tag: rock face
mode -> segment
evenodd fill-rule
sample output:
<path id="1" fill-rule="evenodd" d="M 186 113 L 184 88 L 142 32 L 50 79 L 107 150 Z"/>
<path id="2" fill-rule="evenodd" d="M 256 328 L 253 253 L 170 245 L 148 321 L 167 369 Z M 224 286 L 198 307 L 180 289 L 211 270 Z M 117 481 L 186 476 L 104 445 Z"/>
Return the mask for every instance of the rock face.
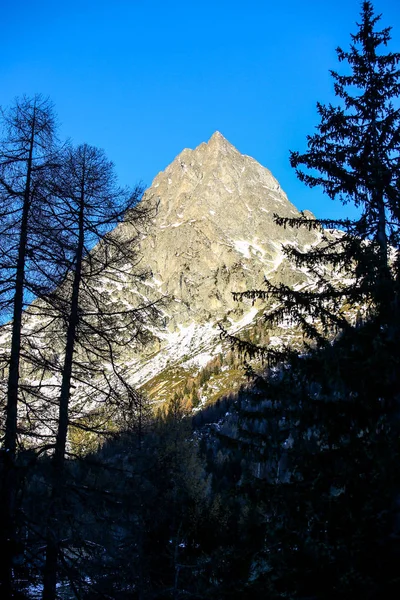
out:
<path id="1" fill-rule="evenodd" d="M 207 143 L 202 143 L 194 150 L 184 149 L 165 170 L 157 175 L 145 198 L 159 199 L 159 210 L 148 235 L 142 244 L 143 260 L 150 268 L 160 292 L 177 300 L 187 309 L 181 307 L 173 320 L 182 323 L 193 318 L 199 322 L 209 318 L 217 319 L 238 308 L 232 299 L 232 291 L 240 291 L 261 286 L 265 275 L 279 277 L 282 258 L 281 243 L 289 243 L 301 246 L 313 244 L 317 239 L 315 232 L 279 227 L 273 221 L 274 212 L 285 216 L 299 216 L 299 211 L 290 202 L 271 172 L 253 159 L 240 153 L 217 131 Z"/>
<path id="2" fill-rule="evenodd" d="M 158 174 L 145 194 L 143 202 L 159 202 L 158 212 L 141 244 L 142 265 L 151 270 L 152 276 L 140 290 L 147 298 L 165 297 L 164 321 L 165 328 L 154 332 L 160 341 L 159 352 L 150 359 L 136 356 L 129 361 L 134 383 L 140 386 L 157 376 L 169 365 L 179 362 L 182 368 L 194 361 L 204 361 L 220 350 L 217 322 L 223 319 L 231 321 L 232 330 L 237 330 L 250 323 L 258 311 L 249 305 L 234 302 L 231 292 L 262 287 L 265 276 L 270 279 L 300 281 L 302 276 L 291 271 L 282 255 L 282 244 L 293 244 L 300 248 L 318 243 L 318 234 L 312 231 L 278 227 L 273 220 L 274 213 L 284 216 L 300 216 L 299 211 L 290 202 L 271 172 L 249 156 L 243 155 L 217 131 L 207 143 L 202 143 L 195 150 L 184 149 L 166 169 Z"/>

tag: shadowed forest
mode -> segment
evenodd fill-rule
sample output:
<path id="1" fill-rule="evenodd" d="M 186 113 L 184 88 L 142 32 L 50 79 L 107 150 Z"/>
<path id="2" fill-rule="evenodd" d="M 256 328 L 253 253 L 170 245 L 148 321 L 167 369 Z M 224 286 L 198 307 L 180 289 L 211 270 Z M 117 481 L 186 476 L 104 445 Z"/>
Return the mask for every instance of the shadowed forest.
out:
<path id="1" fill-rule="evenodd" d="M 274 221 L 284 230 L 307 228 L 318 233 L 322 242 L 306 251 L 288 243 L 283 251 L 296 269 L 311 271 L 317 284 L 308 288 L 265 280 L 256 290 L 232 291 L 236 302 L 268 303 L 263 318 L 243 335 L 230 333 L 221 321 L 221 340 L 230 345 L 177 389 L 172 387 L 168 403 L 156 404 L 132 384 L 123 358 L 126 346 L 144 348 L 152 341 L 151 328 L 160 318 L 158 302 L 140 300 L 135 306 L 109 295 L 105 281 L 133 288 L 149 275 L 138 249 L 147 226 L 158 210 L 157 202 L 142 202 L 142 188 L 121 188 L 105 152 L 88 144 L 76 145 L 58 138 L 57 121 L 51 101 L 39 95 L 20 98 L 1 112 L 0 163 L 0 356 L 1 388 L 0 509 L 0 598 L 57 600 L 253 599 L 257 598 L 311 600 L 399 598 L 400 583 L 400 219 L 400 54 L 387 51 L 391 28 L 381 28 L 381 19 L 369 1 L 363 2 L 359 22 L 347 49 L 337 48 L 338 70 L 331 73 L 337 104 L 317 104 L 319 124 L 307 138 L 304 152 L 290 151 L 290 162 L 300 181 L 310 188 L 319 186 L 331 200 L 359 208 L 357 219 L 323 220 L 275 214 Z M 246 373 L 247 383 L 202 405 L 199 393 L 229 365 Z M 271 345 L 269 334 L 282 321 L 301 333 L 301 347 Z"/>

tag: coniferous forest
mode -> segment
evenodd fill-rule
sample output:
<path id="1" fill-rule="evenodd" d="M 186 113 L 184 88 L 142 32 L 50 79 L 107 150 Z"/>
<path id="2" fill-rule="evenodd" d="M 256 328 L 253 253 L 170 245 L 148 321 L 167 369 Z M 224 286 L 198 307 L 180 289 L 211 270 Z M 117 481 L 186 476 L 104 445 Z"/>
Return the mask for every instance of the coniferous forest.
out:
<path id="1" fill-rule="evenodd" d="M 255 336 L 230 333 L 221 322 L 221 337 L 231 349 L 199 373 L 186 391 L 171 391 L 169 402 L 156 407 L 130 383 L 129 368 L 123 364 L 124 348 L 132 343 L 145 347 L 150 338 L 148 325 L 160 319 L 157 304 L 149 301 L 135 306 L 112 303 L 102 287 L 104 278 L 129 285 L 146 278 L 146 268 L 136 252 L 144 229 L 157 210 L 157 203 L 141 203 L 142 187 L 122 188 L 104 151 L 88 144 L 74 145 L 59 139 L 54 107 L 44 96 L 22 97 L 1 113 L 0 172 L 1 449 L 0 458 L 0 598 L 107 600 L 290 598 L 304 600 L 399 598 L 400 586 L 400 54 L 387 51 L 391 28 L 383 28 L 371 2 L 365 1 L 347 49 L 337 48 L 338 67 L 331 74 L 337 104 L 317 104 L 319 122 L 306 141 L 306 150 L 290 152 L 290 164 L 306 187 L 320 187 L 331 200 L 358 208 L 358 218 L 334 220 L 273 215 L 282 230 L 307 228 L 319 233 L 322 243 L 305 251 L 288 244 L 283 251 L 295 268 L 311 271 L 316 283 L 311 289 L 265 280 L 258 289 L 231 290 L 237 302 L 270 302 Z M 195 385 L 206 385 L 212 373 L 220 372 L 225 361 L 233 361 L 246 372 L 248 384 L 208 405 L 200 405 Z M 302 333 L 302 347 L 277 349 L 269 341 L 268 332 L 282 320 Z M 125 264 L 134 265 L 129 282 Z M 190 407 L 184 398 L 193 395 Z"/>

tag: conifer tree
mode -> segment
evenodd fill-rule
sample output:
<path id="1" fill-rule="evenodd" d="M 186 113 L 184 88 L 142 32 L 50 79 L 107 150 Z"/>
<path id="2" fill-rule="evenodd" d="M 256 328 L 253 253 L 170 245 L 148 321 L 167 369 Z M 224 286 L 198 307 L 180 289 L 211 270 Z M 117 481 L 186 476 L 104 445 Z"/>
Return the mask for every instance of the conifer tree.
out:
<path id="1" fill-rule="evenodd" d="M 399 458 L 398 398 L 400 361 L 398 345 L 399 321 L 400 147 L 400 53 L 383 52 L 390 39 L 390 27 L 379 31 L 371 2 L 363 2 L 360 22 L 347 52 L 337 48 L 339 61 L 348 65 L 346 75 L 331 71 L 339 106 L 317 104 L 320 121 L 316 133 L 308 137 L 308 149 L 305 153 L 292 152 L 290 159 L 301 181 L 310 187 L 321 186 L 329 198 L 357 206 L 361 214 L 358 219 L 318 220 L 307 217 L 291 218 L 275 215 L 276 222 L 284 227 L 306 227 L 320 230 L 321 242 L 307 251 L 285 247 L 286 256 L 299 267 L 306 267 L 315 285 L 299 289 L 266 281 L 264 289 L 235 294 L 236 298 L 273 298 L 279 304 L 264 316 L 271 326 L 285 319 L 302 329 L 309 344 L 307 354 L 285 349 L 264 348 L 243 340 L 234 340 L 247 355 L 262 354 L 272 363 L 289 364 L 256 380 L 253 399 L 242 406 L 239 438 L 252 452 L 254 462 L 262 466 L 259 487 L 269 491 L 265 506 L 266 540 L 264 551 L 269 571 L 264 580 L 272 584 L 278 598 L 282 590 L 291 597 L 367 597 L 389 596 L 397 586 L 396 562 L 399 552 L 399 531 L 397 510 L 400 482 L 395 465 Z M 262 421 L 265 431 L 259 434 Z M 368 558 L 375 555 L 374 565 Z"/>
<path id="2" fill-rule="evenodd" d="M 50 274 L 46 266 L 46 253 L 49 247 L 48 238 L 52 225 L 45 210 L 48 203 L 46 188 L 48 181 L 57 166 L 57 149 L 55 141 L 55 119 L 52 107 L 49 101 L 38 95 L 32 98 L 17 99 L 9 111 L 2 111 L 1 119 L 2 135 L 0 146 L 0 209 L 1 219 L 0 242 L 0 312 L 2 320 L 12 319 L 7 325 L 3 325 L 3 332 L 10 341 L 10 351 L 2 353 L 2 370 L 6 372 L 5 407 L 5 420 L 1 466 L 2 472 L 0 513 L 1 523 L 0 545 L 3 558 L 0 571 L 0 588 L 2 597 L 7 598 L 12 595 L 12 569 L 16 548 L 16 525 L 15 521 L 17 484 L 16 463 L 18 440 L 17 413 L 21 397 L 20 380 L 23 345 L 22 321 L 27 302 L 49 289 L 52 284 Z"/>
<path id="3" fill-rule="evenodd" d="M 298 266 L 307 267 L 315 282 L 314 290 L 295 290 L 284 284 L 275 285 L 266 280 L 265 288 L 236 294 L 237 298 L 273 298 L 281 301 L 280 305 L 266 316 L 267 322 L 276 323 L 285 318 L 302 327 L 307 336 L 323 345 L 326 339 L 324 334 L 347 329 L 352 325 L 348 317 L 341 309 L 346 301 L 364 308 L 364 316 L 376 316 L 384 324 L 393 314 L 393 310 L 398 307 L 400 223 L 400 110 L 398 103 L 400 92 L 400 53 L 382 52 L 390 40 L 390 28 L 376 29 L 381 16 L 375 16 L 371 2 L 367 1 L 362 4 L 361 20 L 356 34 L 351 36 L 350 51 L 337 48 L 338 62 L 347 63 L 347 75 L 331 70 L 335 94 L 339 99 L 338 106 L 317 104 L 320 121 L 315 134 L 308 136 L 308 149 L 305 153 L 291 152 L 290 161 L 300 180 L 310 187 L 320 186 L 330 199 L 352 204 L 359 208 L 361 214 L 358 219 L 325 220 L 311 219 L 305 215 L 299 218 L 287 218 L 283 215 L 275 215 L 276 222 L 282 226 L 315 228 L 321 232 L 322 242 L 306 252 L 293 247 L 284 247 L 285 255 Z M 281 359 L 281 355 L 269 352 L 271 360 Z M 341 231 L 331 232 L 330 227 Z M 247 350 L 254 351 L 249 343 Z"/>

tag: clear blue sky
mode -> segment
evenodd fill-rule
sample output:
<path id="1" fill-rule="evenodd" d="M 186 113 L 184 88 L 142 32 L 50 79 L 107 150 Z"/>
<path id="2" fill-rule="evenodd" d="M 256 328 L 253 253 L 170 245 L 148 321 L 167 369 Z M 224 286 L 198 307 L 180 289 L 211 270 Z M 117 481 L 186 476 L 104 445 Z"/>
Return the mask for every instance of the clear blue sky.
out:
<path id="1" fill-rule="evenodd" d="M 313 0 L 277 2 L 253 0 L 176 1 L 144 0 L 75 0 L 61 1 L 1 0 L 0 106 L 8 106 L 17 95 L 41 93 L 53 99 L 61 126 L 61 135 L 104 148 L 115 164 L 122 184 L 134 184 L 141 180 L 148 186 L 156 174 L 167 166 L 184 147 L 195 147 L 218 130 L 242 152 L 251 155 L 271 170 L 296 207 L 312 210 L 318 217 L 343 216 L 350 213 L 348 207 L 344 208 L 298 182 L 288 160 L 289 150 L 305 150 L 306 134 L 311 134 L 318 121 L 315 107 L 317 100 L 326 103 L 334 99 L 329 69 L 338 67 L 335 50 L 338 45 L 347 48 L 351 33 L 355 32 L 361 4 L 358 0 Z M 375 10 L 383 15 L 381 26 L 393 26 L 391 50 L 400 51 L 400 2 L 396 0 L 375 0 Z"/>

